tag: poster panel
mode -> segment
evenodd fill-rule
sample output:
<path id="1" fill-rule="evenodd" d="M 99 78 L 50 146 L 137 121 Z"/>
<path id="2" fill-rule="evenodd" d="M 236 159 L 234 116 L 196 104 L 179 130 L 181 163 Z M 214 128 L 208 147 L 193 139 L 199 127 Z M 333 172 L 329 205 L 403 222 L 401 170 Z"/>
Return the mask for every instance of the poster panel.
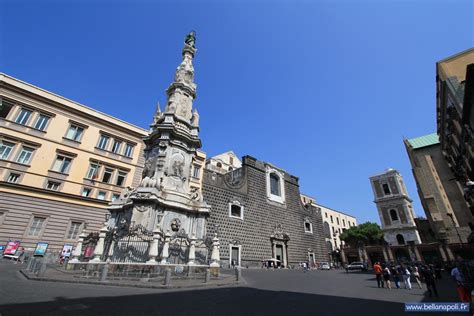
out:
<path id="1" fill-rule="evenodd" d="M 72 253 L 73 245 L 68 244 L 64 244 L 63 249 L 62 249 L 60 257 L 66 258 L 70 258 Z"/>
<path id="2" fill-rule="evenodd" d="M 44 256 L 48 247 L 48 243 L 42 242 L 38 242 L 36 246 L 36 248 L 34 252 L 34 256 Z"/>
<path id="3" fill-rule="evenodd" d="M 5 250 L 4 251 L 4 255 L 14 255 L 19 247 L 20 245 L 20 241 L 9 241 L 6 246 Z"/>

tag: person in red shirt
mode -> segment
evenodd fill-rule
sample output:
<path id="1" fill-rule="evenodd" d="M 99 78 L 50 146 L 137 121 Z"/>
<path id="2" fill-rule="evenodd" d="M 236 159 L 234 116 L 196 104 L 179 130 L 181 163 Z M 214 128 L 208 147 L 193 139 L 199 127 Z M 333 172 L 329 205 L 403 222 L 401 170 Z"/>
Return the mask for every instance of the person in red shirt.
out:
<path id="1" fill-rule="evenodd" d="M 382 275 L 382 268 L 379 262 L 376 262 L 373 267 L 375 275 L 376 275 L 377 285 L 379 289 L 381 287 L 384 288 L 384 283 Z"/>

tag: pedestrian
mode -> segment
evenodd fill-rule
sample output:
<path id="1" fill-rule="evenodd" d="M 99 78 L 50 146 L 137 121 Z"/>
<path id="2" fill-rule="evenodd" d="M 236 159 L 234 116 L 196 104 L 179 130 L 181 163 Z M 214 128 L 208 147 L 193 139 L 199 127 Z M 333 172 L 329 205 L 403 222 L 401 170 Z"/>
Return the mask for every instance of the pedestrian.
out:
<path id="1" fill-rule="evenodd" d="M 386 284 L 388 289 L 391 289 L 390 274 L 391 276 L 390 270 L 388 266 L 385 266 L 384 270 L 383 268 L 383 278 Z"/>
<path id="2" fill-rule="evenodd" d="M 382 267 L 381 267 L 379 262 L 376 262 L 374 265 L 373 269 L 376 276 L 377 284 L 378 288 L 382 287 L 383 289 L 384 285 L 384 282 L 382 276 Z"/>
<path id="3" fill-rule="evenodd" d="M 414 269 L 413 275 L 420 289 L 422 289 L 423 288 L 421 283 L 419 270 L 418 266 L 415 266 Z"/>
<path id="4" fill-rule="evenodd" d="M 400 289 L 400 281 L 399 272 L 395 266 L 392 266 L 390 270 L 391 274 L 393 277 L 394 282 L 397 289 Z"/>
<path id="5" fill-rule="evenodd" d="M 471 303 L 472 299 L 471 294 L 471 290 L 467 285 L 465 281 L 465 279 L 462 273 L 457 264 L 457 266 L 452 269 L 451 274 L 453 278 L 457 283 L 457 291 L 460 298 L 461 302 L 464 302 Z"/>
<path id="6" fill-rule="evenodd" d="M 307 271 L 307 264 L 308 263 L 304 262 L 302 264 L 303 266 L 303 270 L 305 274 Z"/>
<path id="7" fill-rule="evenodd" d="M 432 265 L 428 266 L 424 266 L 421 272 L 421 276 L 422 276 L 426 284 L 429 296 L 430 298 L 434 292 L 435 297 L 439 297 L 435 281 L 435 277 L 434 272 L 432 268 Z"/>
<path id="8" fill-rule="evenodd" d="M 407 266 L 402 266 L 403 279 L 405 287 L 405 289 L 411 290 L 412 286 L 411 287 L 411 282 L 410 277 L 411 279 L 411 274 Z"/>

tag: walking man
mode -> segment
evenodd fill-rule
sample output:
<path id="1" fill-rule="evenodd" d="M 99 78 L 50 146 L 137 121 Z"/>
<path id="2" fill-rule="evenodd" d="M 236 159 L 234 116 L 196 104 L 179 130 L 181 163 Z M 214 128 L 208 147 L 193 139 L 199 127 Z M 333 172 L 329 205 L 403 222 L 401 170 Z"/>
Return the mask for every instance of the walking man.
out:
<path id="1" fill-rule="evenodd" d="M 411 282 L 410 277 L 411 279 L 411 273 L 408 268 L 407 266 L 402 266 L 402 270 L 404 283 L 405 285 L 405 289 L 411 290 L 412 286 L 411 287 Z"/>
<path id="2" fill-rule="evenodd" d="M 382 268 L 379 262 L 376 262 L 374 265 L 374 272 L 376 276 L 377 284 L 378 288 L 382 287 L 383 289 L 384 285 L 384 284 L 382 276 Z"/>

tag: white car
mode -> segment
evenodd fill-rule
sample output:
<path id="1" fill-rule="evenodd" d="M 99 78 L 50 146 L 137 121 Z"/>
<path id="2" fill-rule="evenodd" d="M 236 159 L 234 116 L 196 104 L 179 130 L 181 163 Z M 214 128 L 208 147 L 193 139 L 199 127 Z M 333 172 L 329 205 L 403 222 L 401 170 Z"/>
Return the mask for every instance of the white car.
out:
<path id="1" fill-rule="evenodd" d="M 321 262 L 320 265 L 320 269 L 323 270 L 330 270 L 331 268 L 328 262 Z"/>

